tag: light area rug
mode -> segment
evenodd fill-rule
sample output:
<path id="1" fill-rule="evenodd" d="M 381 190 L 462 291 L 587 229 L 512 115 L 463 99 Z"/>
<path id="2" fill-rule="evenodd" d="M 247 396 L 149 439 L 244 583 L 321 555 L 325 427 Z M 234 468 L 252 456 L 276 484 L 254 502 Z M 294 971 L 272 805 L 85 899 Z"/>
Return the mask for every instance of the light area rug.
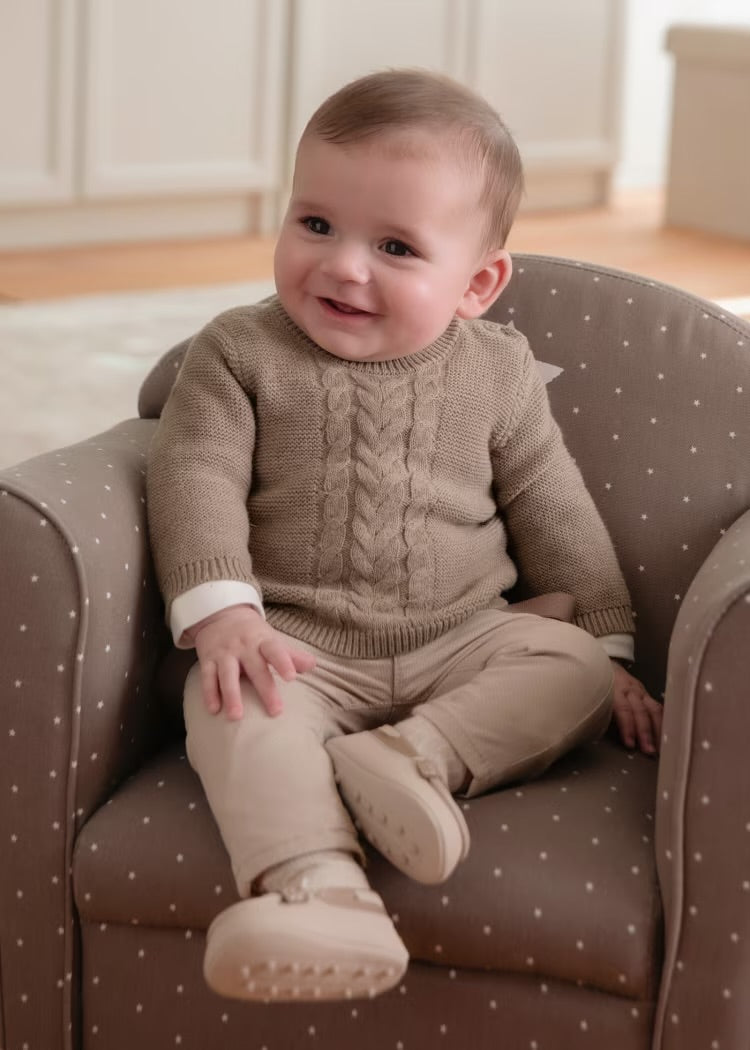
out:
<path id="1" fill-rule="evenodd" d="M 137 414 L 137 397 L 141 382 L 154 363 L 174 344 L 193 334 L 218 313 L 237 304 L 256 302 L 274 291 L 271 281 L 205 287 L 90 296 L 28 303 L 0 305 L 0 469 L 86 438 Z M 719 303 L 724 309 L 742 314 L 750 311 L 750 299 L 728 300 Z M 551 368 L 544 378 L 550 382 L 555 370 Z"/>
<path id="2" fill-rule="evenodd" d="M 195 333 L 217 314 L 233 306 L 258 301 L 275 291 L 271 281 L 205 287 L 89 296 L 0 306 L 0 469 L 40 454 L 87 438 L 137 414 L 137 399 L 140 385 L 153 364 L 172 346 Z"/>

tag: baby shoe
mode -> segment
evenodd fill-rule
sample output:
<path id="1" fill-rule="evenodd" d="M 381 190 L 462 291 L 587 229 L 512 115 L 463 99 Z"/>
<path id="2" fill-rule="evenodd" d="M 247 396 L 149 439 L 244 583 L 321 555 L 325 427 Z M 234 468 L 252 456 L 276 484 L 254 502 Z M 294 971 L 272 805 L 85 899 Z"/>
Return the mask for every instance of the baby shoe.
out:
<path id="1" fill-rule="evenodd" d="M 326 746 L 333 762 L 337 783 L 358 827 L 371 844 L 402 872 L 419 882 L 433 884 L 446 880 L 469 851 L 469 832 L 462 813 L 430 759 L 420 755 L 394 726 L 384 726 L 379 729 L 331 738 Z"/>
<path id="2" fill-rule="evenodd" d="M 407 968 L 409 955 L 396 931 L 380 897 L 372 890 L 347 887 L 325 887 L 312 892 L 297 888 L 269 893 L 241 901 L 220 913 L 208 928 L 203 972 L 208 985 L 220 995 L 253 1001 L 321 1001 L 373 997 L 395 986 Z"/>

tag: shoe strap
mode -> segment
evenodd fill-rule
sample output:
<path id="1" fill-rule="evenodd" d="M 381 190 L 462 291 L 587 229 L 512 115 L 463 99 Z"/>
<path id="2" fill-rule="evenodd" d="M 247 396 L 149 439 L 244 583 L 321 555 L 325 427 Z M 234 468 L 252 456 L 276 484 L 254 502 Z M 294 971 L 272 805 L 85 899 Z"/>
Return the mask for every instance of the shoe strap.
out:
<path id="1" fill-rule="evenodd" d="M 437 767 L 433 760 L 420 754 L 409 741 L 400 734 L 395 726 L 387 725 L 372 731 L 374 736 L 391 749 L 413 760 L 416 769 L 423 778 L 429 781 L 437 781 L 442 784 L 443 782 Z"/>
<path id="2" fill-rule="evenodd" d="M 347 887 L 323 887 L 314 891 L 310 891 L 301 887 L 291 887 L 281 891 L 280 896 L 285 903 L 303 903 L 314 898 L 332 906 L 379 913 L 384 912 L 384 906 L 379 896 L 373 891 Z"/>
<path id="3" fill-rule="evenodd" d="M 418 771 L 423 778 L 429 781 L 438 780 L 443 781 L 433 760 L 422 756 L 415 757 L 415 765 Z"/>

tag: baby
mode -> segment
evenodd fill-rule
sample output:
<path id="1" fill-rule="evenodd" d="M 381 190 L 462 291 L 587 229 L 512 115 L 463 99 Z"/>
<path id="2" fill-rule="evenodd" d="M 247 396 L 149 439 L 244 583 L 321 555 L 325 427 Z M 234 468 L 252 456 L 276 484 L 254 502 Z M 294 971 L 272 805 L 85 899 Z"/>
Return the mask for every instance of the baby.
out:
<path id="1" fill-rule="evenodd" d="M 551 415 L 540 372 L 521 332 L 480 319 L 512 277 L 505 242 L 524 187 L 518 150 L 503 122 L 485 100 L 446 78 L 418 71 L 392 71 L 356 80 L 323 103 L 304 130 L 297 154 L 292 194 L 275 253 L 276 297 L 219 315 L 194 338 L 158 426 L 147 469 L 149 522 L 156 567 L 175 643 L 198 651 L 183 695 L 188 751 L 228 851 L 241 900 L 220 914 L 209 928 L 203 972 L 218 993 L 250 1000 L 326 1000 L 379 994 L 400 981 L 408 954 L 380 898 L 367 884 L 357 829 L 406 876 L 428 884 L 446 880 L 469 850 L 469 832 L 453 795 L 472 797 L 502 784 L 538 775 L 568 749 L 601 735 L 614 715 L 625 743 L 655 754 L 661 708 L 614 658 L 632 659 L 633 612 L 612 543 Z M 520 575 L 535 594 L 573 594 L 575 625 L 510 607 L 504 597 Z"/>

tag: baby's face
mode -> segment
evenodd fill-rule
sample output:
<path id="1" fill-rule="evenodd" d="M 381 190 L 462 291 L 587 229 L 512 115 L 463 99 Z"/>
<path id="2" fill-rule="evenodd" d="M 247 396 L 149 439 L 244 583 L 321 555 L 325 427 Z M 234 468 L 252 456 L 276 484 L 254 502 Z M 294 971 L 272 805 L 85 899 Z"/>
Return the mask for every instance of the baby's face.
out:
<path id="1" fill-rule="evenodd" d="M 332 144 L 311 135 L 303 140 L 298 153 L 291 199 L 274 256 L 277 291 L 288 314 L 311 339 L 333 355 L 351 361 L 389 360 L 415 353 L 435 341 L 456 314 L 462 316 L 468 284 L 486 256 L 481 244 L 484 219 L 479 206 L 480 176 L 428 139 L 388 135 L 349 145 Z"/>

